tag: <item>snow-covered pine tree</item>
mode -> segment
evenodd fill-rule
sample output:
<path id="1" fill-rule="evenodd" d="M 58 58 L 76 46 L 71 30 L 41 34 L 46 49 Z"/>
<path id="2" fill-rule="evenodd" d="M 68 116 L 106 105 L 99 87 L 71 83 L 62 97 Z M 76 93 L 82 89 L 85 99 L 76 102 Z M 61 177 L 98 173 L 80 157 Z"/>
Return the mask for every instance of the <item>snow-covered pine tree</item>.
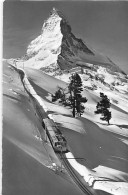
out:
<path id="1" fill-rule="evenodd" d="M 52 94 L 52 102 L 54 102 L 58 100 L 59 100 L 59 103 L 61 103 L 65 106 L 68 106 L 68 104 L 66 96 L 67 93 L 66 88 L 64 90 L 62 87 L 58 86 L 58 90 L 54 93 L 56 94 Z"/>
<path id="2" fill-rule="evenodd" d="M 97 103 L 96 109 L 97 109 L 95 112 L 95 114 L 100 114 L 103 116 L 99 119 L 107 121 L 109 125 L 109 120 L 110 120 L 112 116 L 111 115 L 111 111 L 110 113 L 109 109 L 111 105 L 110 101 L 107 96 L 102 93 L 100 93 L 101 101 Z"/>
<path id="3" fill-rule="evenodd" d="M 60 88 L 54 93 L 56 94 L 52 95 L 52 102 L 54 102 L 61 98 L 63 95 L 60 89 Z"/>
<path id="4" fill-rule="evenodd" d="M 70 95 L 69 94 L 69 99 L 71 106 L 73 109 L 72 114 L 73 112 L 73 117 L 75 117 L 76 111 L 81 117 L 82 113 L 83 115 L 84 109 L 85 108 L 82 103 L 86 103 L 87 101 L 86 97 L 82 97 L 82 96 L 81 92 L 83 91 L 81 78 L 80 77 L 76 72 L 75 74 L 73 74 L 70 78 L 70 82 L 68 87 Z"/>

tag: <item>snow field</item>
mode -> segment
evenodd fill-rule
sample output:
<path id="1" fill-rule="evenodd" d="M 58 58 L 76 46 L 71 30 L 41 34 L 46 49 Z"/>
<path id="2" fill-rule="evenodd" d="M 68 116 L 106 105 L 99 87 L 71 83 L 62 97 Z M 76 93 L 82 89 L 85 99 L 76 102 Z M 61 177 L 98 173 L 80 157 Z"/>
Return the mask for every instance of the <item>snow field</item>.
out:
<path id="1" fill-rule="evenodd" d="M 101 168 L 100 172 L 98 166 L 93 169 L 87 168 L 88 167 L 79 163 L 75 160 L 76 159 L 70 161 L 71 165 L 79 172 L 81 176 L 83 176 L 86 182 L 95 189 L 102 190 L 112 194 L 119 195 L 126 195 L 127 193 L 127 183 L 126 181 L 125 183 L 123 178 L 128 174 L 121 172 L 119 174 L 118 170 L 117 170 L 113 168 L 111 172 L 112 176 L 113 174 L 120 177 L 121 177 L 122 174 L 122 180 L 117 182 L 117 180 L 111 181 L 111 177 L 112 177 L 109 172 L 109 167 L 107 173 L 105 173 L 104 168 L 105 167 L 99 166 Z M 79 118 L 75 119 L 71 123 L 70 117 L 68 117 L 68 115 L 71 116 L 71 114 L 67 109 L 57 105 L 52 104 L 49 102 L 42 100 L 46 103 L 47 111 L 51 110 L 55 112 L 49 116 L 56 122 L 62 124 L 63 127 L 66 128 L 76 131 L 81 134 L 82 133 L 84 133 L 84 135 L 89 135 L 87 134 L 94 135 L 89 133 L 88 128 L 91 128 L 94 132 L 96 131 L 95 127 L 96 126 L 92 125 L 92 129 L 91 126 L 86 119 L 86 125 L 82 126 L 82 123 L 80 123 Z M 84 92 L 88 99 L 87 107 L 86 112 L 86 117 L 88 114 L 89 118 L 88 119 L 95 122 L 98 124 L 97 129 L 98 129 L 98 125 L 101 128 L 106 130 L 106 132 L 113 132 L 113 128 L 117 136 L 122 131 L 119 127 L 112 125 L 108 126 L 104 125 L 104 123 L 100 125 L 97 120 L 97 117 L 94 117 L 93 110 L 94 110 L 94 106 L 99 99 L 99 97 L 97 93 L 86 91 Z M 113 108 L 113 111 L 115 111 L 115 116 L 116 120 L 118 117 L 118 124 L 127 124 L 127 115 L 123 113 L 122 113 L 121 109 Z M 38 83 L 43 82 L 37 78 L 41 77 L 36 75 L 38 75 L 40 71 L 35 71 L 36 78 L 35 76 L 33 81 Z M 72 152 L 71 150 L 71 152 L 66 154 L 68 159 L 69 158 L 74 156 Z M 42 106 L 43 106 L 42 102 L 40 98 L 38 100 L 38 95 L 35 96 Z M 30 87 L 29 89 L 32 93 L 36 94 L 34 89 Z M 28 86 L 31 85 L 25 77 L 25 81 Z M 47 87 L 45 85 L 45 89 L 50 90 L 47 88 L 51 87 L 47 83 Z M 127 132 L 125 129 L 124 134 L 124 136 L 127 136 Z M 65 116 L 60 116 L 63 115 L 63 114 L 67 115 L 67 119 Z M 102 146 L 97 150 L 102 150 Z M 54 85 L 53 80 L 52 83 L 52 88 Z M 61 114 L 59 117 L 58 116 L 59 111 Z M 126 153 L 125 148 L 122 148 L 125 152 Z M 119 160 L 117 158 L 115 162 Z M 119 187 L 116 186 L 119 184 Z M 44 86 L 42 85 L 40 84 L 40 86 Z M 79 126 L 77 129 L 77 125 Z M 125 160 L 126 162 L 126 158 L 124 158 Z M 46 77 L 49 78 L 50 80 L 50 77 Z M 124 143 L 126 142 L 121 141 Z"/>

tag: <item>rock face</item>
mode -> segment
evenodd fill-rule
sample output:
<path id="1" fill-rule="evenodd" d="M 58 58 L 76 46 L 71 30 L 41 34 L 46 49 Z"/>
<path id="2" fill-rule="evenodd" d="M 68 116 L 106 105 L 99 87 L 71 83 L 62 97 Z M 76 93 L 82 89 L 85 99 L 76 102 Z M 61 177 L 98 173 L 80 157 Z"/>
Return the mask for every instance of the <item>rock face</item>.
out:
<path id="1" fill-rule="evenodd" d="M 61 32 L 63 36 L 61 46 L 61 52 L 59 56 L 58 57 L 58 65 L 59 65 L 61 69 L 69 69 L 73 67 L 71 66 L 75 66 L 77 61 L 80 60 L 81 60 L 80 53 L 85 53 L 85 54 L 94 56 L 94 53 L 84 44 L 82 40 L 77 38 L 72 34 L 70 25 L 69 25 L 65 19 L 62 19 L 60 23 L 61 31 Z"/>
<path id="2" fill-rule="evenodd" d="M 34 68 L 39 69 L 43 68 L 48 69 L 52 71 L 58 69 L 57 61 L 58 57 L 58 56 L 61 52 L 61 47 L 62 39 L 63 35 L 62 35 L 60 27 L 60 23 L 62 19 L 57 13 L 55 9 L 54 8 L 50 16 L 44 23 L 42 29 L 41 35 L 39 36 L 34 40 L 30 43 L 27 49 L 26 56 L 25 56 L 27 60 L 26 61 L 25 65 Z"/>
<path id="3" fill-rule="evenodd" d="M 27 49 L 26 55 L 22 58 L 25 60 L 24 65 L 27 67 L 44 70 L 47 73 L 52 74 L 53 72 L 57 72 L 63 70 L 68 70 L 74 67 L 79 66 L 86 65 L 86 63 L 89 63 L 95 66 L 99 65 L 107 68 L 110 70 L 117 72 L 121 70 L 108 58 L 88 48 L 84 42 L 80 39 L 75 37 L 71 30 L 71 27 L 62 13 L 54 8 L 53 8 L 52 12 L 51 12 L 49 17 L 44 23 L 42 29 L 41 35 L 39 36 L 30 43 Z"/>

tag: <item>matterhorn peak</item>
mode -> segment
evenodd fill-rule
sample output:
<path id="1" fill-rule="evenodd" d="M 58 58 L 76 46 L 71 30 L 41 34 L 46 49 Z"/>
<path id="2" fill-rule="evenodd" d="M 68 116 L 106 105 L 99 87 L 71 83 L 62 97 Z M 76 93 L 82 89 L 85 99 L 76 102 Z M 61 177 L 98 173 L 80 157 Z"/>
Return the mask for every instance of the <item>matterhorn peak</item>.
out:
<path id="1" fill-rule="evenodd" d="M 58 71 L 68 70 L 73 68 L 73 67 L 85 65 L 88 63 L 92 64 L 92 66 L 98 65 L 108 67 L 106 68 L 117 70 L 118 68 L 114 65 L 112 63 L 107 57 L 100 54 L 95 51 L 92 51 L 80 38 L 76 38 L 76 37 L 72 32 L 71 27 L 67 21 L 64 15 L 57 9 L 53 7 L 52 11 L 51 11 L 49 16 L 44 22 L 42 29 L 41 34 L 29 44 L 25 57 L 25 66 L 37 69 L 41 69 L 47 73 L 52 74 L 53 74 Z"/>

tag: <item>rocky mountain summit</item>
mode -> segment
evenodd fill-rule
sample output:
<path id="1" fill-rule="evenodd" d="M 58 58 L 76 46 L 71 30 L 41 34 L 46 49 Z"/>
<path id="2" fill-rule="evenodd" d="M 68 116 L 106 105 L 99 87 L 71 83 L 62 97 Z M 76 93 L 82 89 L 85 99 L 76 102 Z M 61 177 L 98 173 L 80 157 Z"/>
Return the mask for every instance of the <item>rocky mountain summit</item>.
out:
<path id="1" fill-rule="evenodd" d="M 95 51 L 91 49 L 84 43 L 82 39 L 76 37 L 72 32 L 71 27 L 68 22 L 64 15 L 59 11 L 57 9 L 53 8 L 48 19 L 44 21 L 44 23 L 42 29 L 41 34 L 29 44 L 27 49 L 26 54 L 23 58 L 25 61 L 24 63 L 26 67 L 29 67 L 37 69 L 41 69 L 50 74 L 51 73 L 56 72 L 60 72 L 64 70 L 69 70 L 75 67 L 80 66 L 88 66 L 88 64 L 90 64 L 94 67 L 101 66 L 115 72 L 123 72 L 107 57 L 102 55 L 96 51 Z"/>

